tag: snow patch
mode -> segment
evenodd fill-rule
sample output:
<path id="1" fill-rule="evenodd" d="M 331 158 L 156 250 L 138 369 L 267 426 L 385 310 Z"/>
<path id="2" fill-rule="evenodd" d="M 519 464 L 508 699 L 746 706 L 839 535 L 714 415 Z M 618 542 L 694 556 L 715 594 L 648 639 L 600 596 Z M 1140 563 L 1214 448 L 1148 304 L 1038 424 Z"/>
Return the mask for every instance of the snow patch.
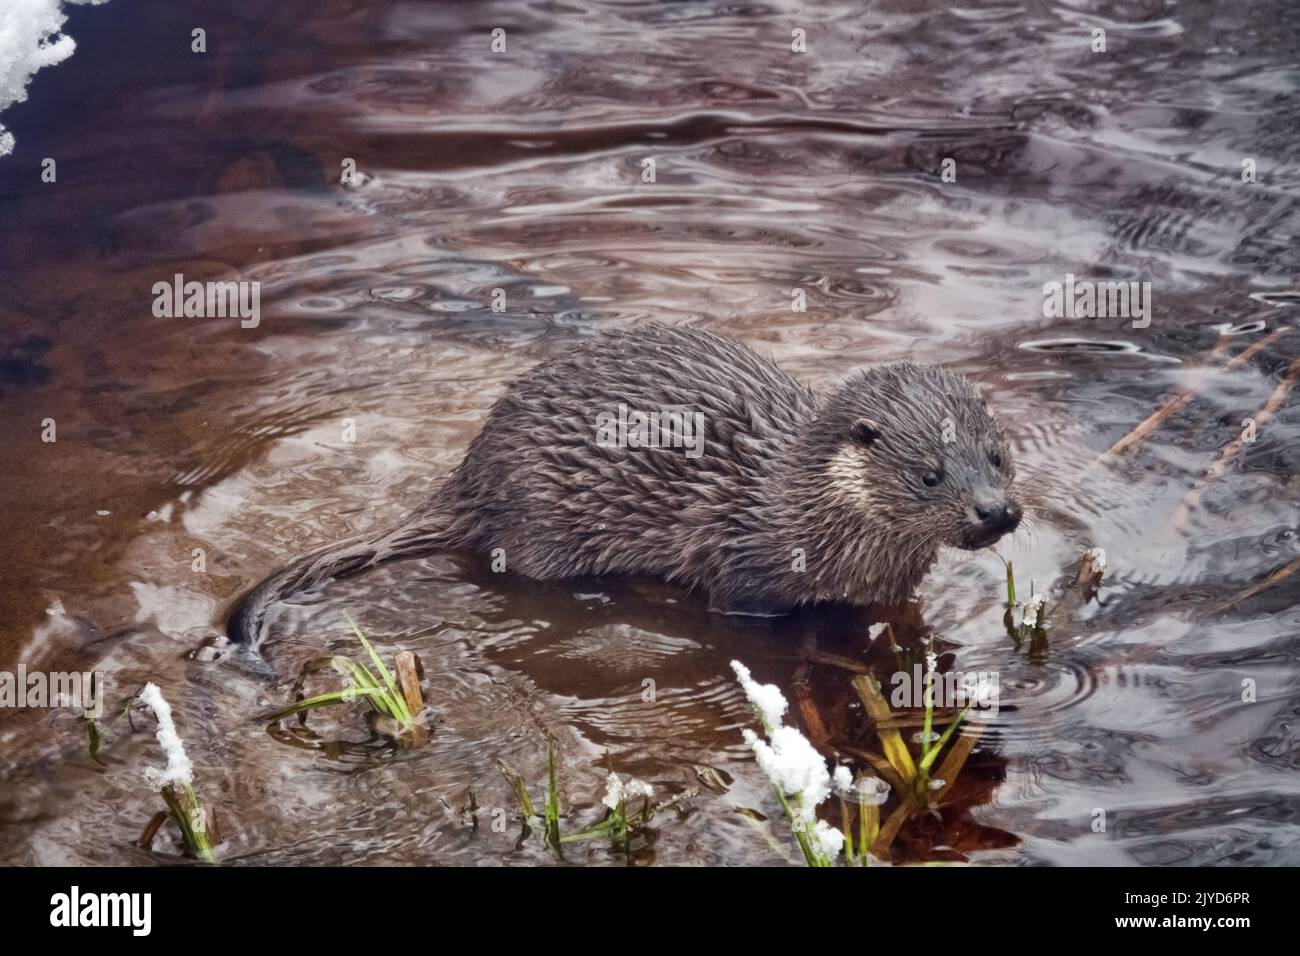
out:
<path id="1" fill-rule="evenodd" d="M 141 701 L 151 708 L 158 722 L 156 737 L 168 762 L 163 772 L 148 767 L 144 773 L 149 783 L 156 788 L 172 784 L 192 785 L 193 777 L 192 766 L 174 724 L 171 708 L 156 685 L 148 682 L 138 695 Z"/>
<path id="2" fill-rule="evenodd" d="M 736 674 L 744 692 L 765 730 L 770 734 L 773 729 L 781 725 L 783 716 L 788 708 L 788 703 L 777 686 L 773 684 L 758 684 L 752 677 L 748 668 L 738 661 L 732 660 L 731 665 Z"/>
<path id="3" fill-rule="evenodd" d="M 34 74 L 44 67 L 56 65 L 72 55 L 76 47 L 74 39 L 60 32 L 67 18 L 63 8 L 65 3 L 100 5 L 108 0 L 5 0 L 0 6 L 0 113 L 15 103 L 26 101 L 28 87 Z M 0 158 L 12 152 L 15 138 L 0 123 Z"/>

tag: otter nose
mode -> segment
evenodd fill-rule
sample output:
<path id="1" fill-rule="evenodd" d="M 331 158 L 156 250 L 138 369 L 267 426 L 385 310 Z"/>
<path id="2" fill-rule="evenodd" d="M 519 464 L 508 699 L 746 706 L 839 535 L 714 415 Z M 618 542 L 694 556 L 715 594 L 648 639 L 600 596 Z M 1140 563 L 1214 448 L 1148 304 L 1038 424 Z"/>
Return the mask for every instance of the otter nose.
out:
<path id="1" fill-rule="evenodd" d="M 1014 501 L 978 502 L 975 507 L 975 513 L 980 522 L 990 530 L 1004 533 L 1012 530 L 1019 525 L 1022 515 L 1021 507 Z"/>

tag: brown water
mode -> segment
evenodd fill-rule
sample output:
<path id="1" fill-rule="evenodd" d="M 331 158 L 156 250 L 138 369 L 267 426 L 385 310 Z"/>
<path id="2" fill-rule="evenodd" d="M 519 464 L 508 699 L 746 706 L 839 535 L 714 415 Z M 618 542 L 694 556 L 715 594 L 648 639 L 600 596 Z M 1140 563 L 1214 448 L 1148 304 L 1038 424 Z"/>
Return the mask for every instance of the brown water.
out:
<path id="1" fill-rule="evenodd" d="M 634 863 L 781 863 L 740 811 L 779 812 L 739 735 L 753 721 L 726 665 L 735 656 L 793 696 L 797 685 L 842 746 L 868 736 L 841 669 L 800 664 L 803 647 L 861 655 L 869 619 L 808 615 L 758 626 L 725 620 L 675 589 L 645 580 L 535 583 L 486 572 L 453 555 L 406 563 L 330 587 L 285 611 L 268 656 L 277 678 L 196 654 L 240 591 L 310 546 L 396 521 L 454 465 L 505 381 L 598 330 L 649 320 L 696 324 L 738 335 L 820 387 L 863 365 L 902 357 L 952 365 L 982 382 L 1005 423 L 1039 507 L 1002 552 L 1045 591 L 1092 545 L 1111 556 L 1101 604 L 1058 607 L 1045 649 L 1016 649 L 1001 628 L 1001 566 L 991 554 L 947 554 L 923 587 L 908 637 L 936 631 L 953 667 L 1000 674 L 1002 703 L 942 817 L 905 830 L 898 859 L 1115 864 L 1300 863 L 1298 581 L 1292 574 L 1221 615 L 1204 613 L 1298 558 L 1300 414 L 1290 394 L 1194 510 L 1175 521 L 1186 491 L 1270 398 L 1296 352 L 1297 330 L 1212 380 L 1129 460 L 1085 472 L 1091 461 L 1185 383 L 1228 328 L 1217 363 L 1297 320 L 1299 22 L 1287 4 L 1037 3 L 936 8 L 924 3 L 392 3 L 331 1 L 168 5 L 118 0 L 72 13 L 76 57 L 39 77 L 28 103 L 5 114 L 19 151 L 0 163 L 0 389 L 4 454 L 0 668 L 104 670 L 110 711 L 148 679 L 172 700 L 204 796 L 219 811 L 226 862 L 519 864 L 551 860 L 535 838 L 522 846 L 500 760 L 541 784 L 547 733 L 557 738 L 567 828 L 597 820 L 605 759 L 670 794 L 697 791 L 635 844 Z M 0 715 L 0 860 L 22 863 L 112 864 L 177 860 L 170 836 L 148 853 L 131 845 L 160 804 L 141 776 L 159 758 L 148 727 L 111 726 L 101 765 L 90 759 L 76 712 L 44 709 Z M 387 658 L 403 647 L 421 655 L 438 724 L 428 744 L 396 754 L 350 710 L 312 721 L 321 740 L 270 734 L 249 716 L 285 700 L 300 664 L 327 649 L 355 651 L 339 615 L 349 608 Z M 1043 319 L 1043 285 L 1067 275 L 1152 282 L 1152 321 Z M 151 286 L 174 275 L 260 280 L 263 320 L 153 318 Z M 602 845 L 580 844 L 570 862 L 618 862 Z M 192 26 L 207 26 L 209 53 L 187 51 Z M 58 158 L 58 184 L 38 181 L 42 156 Z M 340 185 L 342 158 L 355 158 L 362 182 Z M 809 53 L 790 53 L 792 28 L 807 30 Z M 1107 30 L 1107 53 L 1090 52 L 1092 28 Z M 794 286 L 808 289 L 807 312 L 790 311 Z M 496 26 L 507 29 L 506 53 L 488 52 Z M 1244 157 L 1256 160 L 1259 182 L 1240 181 Z M 44 418 L 57 421 L 57 443 L 40 442 Z M 956 159 L 957 182 L 940 181 L 943 158 Z"/>

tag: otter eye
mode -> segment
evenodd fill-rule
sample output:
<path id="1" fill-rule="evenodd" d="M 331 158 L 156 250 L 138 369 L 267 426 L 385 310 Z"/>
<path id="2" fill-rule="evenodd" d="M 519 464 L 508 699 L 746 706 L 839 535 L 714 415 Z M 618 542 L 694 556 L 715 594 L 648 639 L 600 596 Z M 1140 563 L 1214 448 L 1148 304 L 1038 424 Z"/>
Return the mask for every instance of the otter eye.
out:
<path id="1" fill-rule="evenodd" d="M 935 487 L 941 482 L 943 477 L 942 473 L 932 471 L 928 471 L 922 475 L 922 480 L 925 485 L 931 487 Z"/>
<path id="2" fill-rule="evenodd" d="M 1003 464 L 1003 458 L 997 450 L 990 451 L 989 459 L 992 465 L 996 468 L 1001 469 Z"/>

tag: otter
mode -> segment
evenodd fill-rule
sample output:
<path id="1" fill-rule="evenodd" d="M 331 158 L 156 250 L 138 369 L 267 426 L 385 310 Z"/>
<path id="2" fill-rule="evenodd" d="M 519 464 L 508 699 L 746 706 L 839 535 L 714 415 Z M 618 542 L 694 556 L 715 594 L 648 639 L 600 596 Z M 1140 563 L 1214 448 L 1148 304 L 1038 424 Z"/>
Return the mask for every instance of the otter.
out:
<path id="1" fill-rule="evenodd" d="M 507 569 L 539 580 L 614 573 L 656 576 L 707 594 L 712 610 L 742 614 L 780 614 L 814 602 L 899 604 L 908 599 L 945 545 L 974 551 L 1015 530 L 1023 514 L 1014 492 L 1014 469 L 1009 442 L 971 381 L 944 368 L 901 362 L 868 367 L 821 396 L 736 339 L 693 328 L 644 325 L 596 337 L 523 375 L 497 400 L 460 463 L 425 507 L 398 528 L 313 551 L 255 587 L 237 606 L 226 628 L 232 640 L 257 646 L 264 638 L 270 609 L 290 595 L 394 559 L 450 550 L 504 557 Z M 648 426 L 668 422 L 668 440 Z"/>

